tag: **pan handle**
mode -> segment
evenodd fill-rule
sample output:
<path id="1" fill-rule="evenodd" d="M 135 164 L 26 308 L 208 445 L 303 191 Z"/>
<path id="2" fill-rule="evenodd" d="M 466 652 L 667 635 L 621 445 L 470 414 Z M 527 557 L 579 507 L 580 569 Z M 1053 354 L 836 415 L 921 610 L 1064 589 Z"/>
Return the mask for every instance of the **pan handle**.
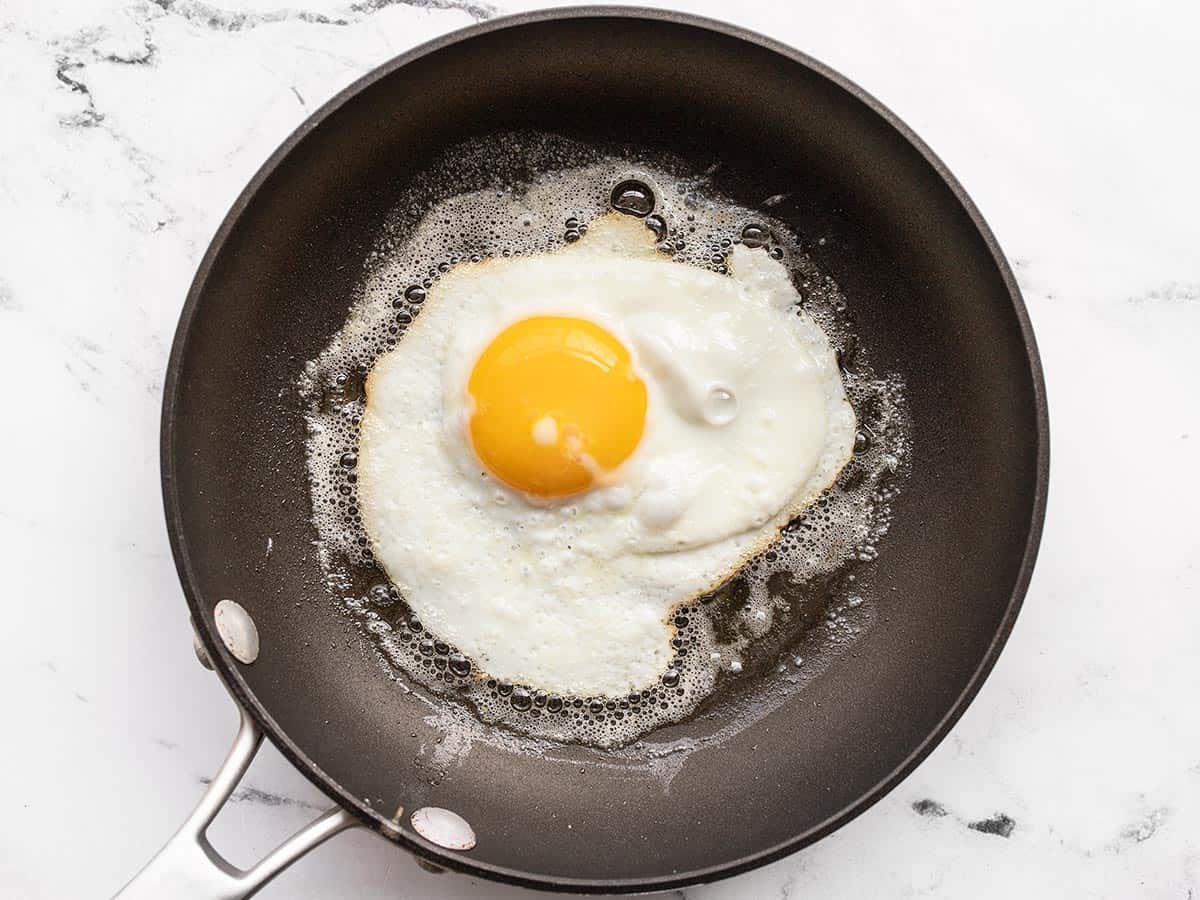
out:
<path id="1" fill-rule="evenodd" d="M 336 834 L 358 824 L 356 819 L 339 806 L 331 809 L 287 839 L 258 863 L 246 870 L 236 868 L 216 851 L 207 838 L 206 831 L 239 783 L 261 744 L 262 731 L 239 703 L 240 725 L 233 746 L 199 803 L 178 831 L 150 861 L 116 896 L 115 900 L 161 900 L 166 897 L 194 900 L 241 900 L 252 896 L 274 877 L 310 850 Z"/>

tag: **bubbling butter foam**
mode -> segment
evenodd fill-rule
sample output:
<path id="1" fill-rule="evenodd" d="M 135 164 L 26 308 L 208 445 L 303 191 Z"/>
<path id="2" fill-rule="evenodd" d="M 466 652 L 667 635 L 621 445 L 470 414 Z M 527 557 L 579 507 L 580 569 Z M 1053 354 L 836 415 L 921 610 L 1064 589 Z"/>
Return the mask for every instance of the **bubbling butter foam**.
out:
<path id="1" fill-rule="evenodd" d="M 695 712 L 720 684 L 759 676 L 774 667 L 799 665 L 789 653 L 799 638 L 820 624 L 833 644 L 850 638 L 861 601 L 862 573 L 890 525 L 890 503 L 909 456 L 908 423 L 901 381 L 877 373 L 847 325 L 847 302 L 834 282 L 815 267 L 796 235 L 768 216 L 703 194 L 703 178 L 670 161 L 630 161 L 548 135 L 503 135 L 457 149 L 415 181 L 370 258 L 361 291 L 343 328 L 299 378 L 309 429 L 307 459 L 318 550 L 329 590 L 371 638 L 383 661 L 447 700 L 466 704 L 480 720 L 540 739 L 616 747 Z M 459 261 L 544 253 L 577 241 L 591 222 L 614 208 L 642 218 L 666 258 L 725 274 L 732 249 L 739 244 L 778 259 L 788 268 L 807 313 L 820 325 L 839 355 L 843 384 L 860 423 L 853 457 L 833 486 L 722 587 L 673 611 L 672 661 L 655 686 L 620 698 L 561 696 L 494 679 L 418 621 L 372 555 L 357 503 L 356 449 L 364 406 L 363 379 L 375 360 L 403 338 L 437 279 Z M 716 416 L 727 398 L 712 397 Z"/>

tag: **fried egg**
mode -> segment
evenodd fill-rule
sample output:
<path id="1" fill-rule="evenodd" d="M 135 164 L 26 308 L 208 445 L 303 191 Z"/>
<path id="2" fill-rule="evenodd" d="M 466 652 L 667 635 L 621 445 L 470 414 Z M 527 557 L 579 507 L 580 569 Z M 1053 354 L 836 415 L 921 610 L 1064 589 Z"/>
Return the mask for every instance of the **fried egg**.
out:
<path id="1" fill-rule="evenodd" d="M 727 276 L 673 261 L 657 252 L 653 235 L 638 219 L 614 214 L 595 220 L 579 241 L 551 253 L 460 264 L 431 287 L 421 313 L 395 348 L 378 359 L 368 376 L 358 455 L 358 504 L 373 553 L 427 629 L 471 658 L 477 669 L 494 678 L 553 693 L 586 697 L 624 695 L 658 681 L 672 658 L 672 609 L 720 584 L 831 484 L 852 453 L 855 423 L 827 337 L 803 309 L 785 268 L 763 251 L 734 246 Z"/>

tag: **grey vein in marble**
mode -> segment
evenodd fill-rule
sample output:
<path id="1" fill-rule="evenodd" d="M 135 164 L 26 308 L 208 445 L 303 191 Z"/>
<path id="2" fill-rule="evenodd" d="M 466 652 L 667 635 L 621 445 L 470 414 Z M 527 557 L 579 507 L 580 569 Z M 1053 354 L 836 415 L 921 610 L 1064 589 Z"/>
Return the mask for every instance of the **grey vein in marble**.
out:
<path id="1" fill-rule="evenodd" d="M 1163 284 L 1143 294 L 1131 298 L 1132 303 L 1153 303 L 1157 302 L 1186 304 L 1187 303 L 1200 303 L 1200 283 L 1191 283 L 1172 281 Z"/>
<path id="2" fill-rule="evenodd" d="M 289 21 L 332 26 L 347 26 L 355 23 L 364 17 L 389 7 L 400 6 L 422 9 L 460 10 L 478 22 L 496 16 L 497 10 L 491 4 L 469 0 L 362 0 L 351 4 L 341 13 L 330 14 L 301 8 L 282 8 L 261 12 L 251 12 L 225 9 L 199 0 L 148 0 L 165 12 L 181 15 L 190 22 L 208 29 L 231 32 L 256 28 L 265 25 Z"/>
<path id="3" fill-rule="evenodd" d="M 61 119 L 63 125 L 73 127 L 95 127 L 103 121 L 103 115 L 97 111 L 91 91 L 85 82 L 72 73 L 76 73 L 84 67 L 84 63 L 65 55 L 58 57 L 55 77 L 72 91 L 83 96 L 86 104 L 84 111 Z"/>
<path id="4" fill-rule="evenodd" d="M 159 50 L 153 38 L 151 13 L 140 4 L 127 8 L 128 19 L 139 29 L 140 37 L 138 42 L 122 45 L 121 35 L 112 33 L 104 26 L 81 29 L 70 37 L 53 42 L 57 50 L 55 76 L 60 83 L 83 98 L 84 106 L 79 112 L 60 117 L 60 124 L 66 128 L 98 129 L 108 135 L 117 145 L 129 163 L 140 173 L 142 186 L 147 197 L 158 210 L 144 230 L 155 234 L 179 219 L 179 215 L 159 195 L 154 186 L 157 175 L 155 163 L 130 138 L 116 127 L 98 106 L 87 77 L 87 67 L 95 63 L 153 68 Z"/>
<path id="5" fill-rule="evenodd" d="M 997 813 L 990 817 L 966 823 L 969 829 L 982 833 L 1007 838 L 1011 836 L 1016 826 L 1016 822 L 1009 815 L 1002 813 Z"/>
<path id="6" fill-rule="evenodd" d="M 1133 845 L 1140 844 L 1154 837 L 1167 820 L 1171 811 L 1166 806 L 1149 811 L 1145 816 L 1125 827 L 1112 847 L 1115 852 L 1121 852 Z"/>
<path id="7" fill-rule="evenodd" d="M 931 799 L 926 798 L 913 803 L 912 808 L 918 815 L 933 817 L 944 817 L 949 814 L 943 805 Z"/>
<path id="8" fill-rule="evenodd" d="M 57 681 L 61 683 L 58 666 L 53 661 L 45 660 L 41 662 L 41 667 L 49 673 Z M 90 703 L 89 698 L 75 688 L 68 685 L 67 689 L 78 702 L 86 704 Z"/>
<path id="9" fill-rule="evenodd" d="M 17 312 L 23 308 L 15 296 L 11 287 L 6 281 L 0 278 L 0 312 Z"/>
<path id="10" fill-rule="evenodd" d="M 230 802 L 237 803 L 247 803 L 271 807 L 291 807 L 312 810 L 324 810 L 327 806 L 322 806 L 296 798 L 289 797 L 252 787 L 240 787 L 230 795 Z M 213 779 L 207 776 L 198 778 L 200 784 L 207 786 L 211 784 Z"/>
<path id="11" fill-rule="evenodd" d="M 951 813 L 942 803 L 929 798 L 923 798 L 910 804 L 912 811 L 921 817 L 936 819 L 951 818 L 972 831 L 1007 838 L 1011 836 L 1018 823 L 1006 813 L 998 812 L 987 818 L 969 821 Z"/>

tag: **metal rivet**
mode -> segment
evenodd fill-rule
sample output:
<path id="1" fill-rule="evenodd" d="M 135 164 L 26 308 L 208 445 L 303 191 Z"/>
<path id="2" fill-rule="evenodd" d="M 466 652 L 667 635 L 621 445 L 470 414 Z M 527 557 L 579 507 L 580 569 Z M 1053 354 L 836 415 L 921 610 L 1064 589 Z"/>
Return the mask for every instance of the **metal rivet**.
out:
<path id="1" fill-rule="evenodd" d="M 257 629 L 248 612 L 237 602 L 230 600 L 221 600 L 214 609 L 214 620 L 218 633 L 229 652 L 238 660 L 245 664 L 251 664 L 256 660 L 259 653 L 260 645 Z"/>
<path id="2" fill-rule="evenodd" d="M 208 670 L 212 670 L 213 666 L 206 649 L 200 640 L 197 633 L 193 630 L 193 649 L 196 656 L 201 665 Z"/>
<path id="3" fill-rule="evenodd" d="M 459 815 L 449 810 L 436 807 L 423 807 L 412 814 L 410 821 L 415 831 L 427 840 L 443 848 L 454 850 L 471 850 L 476 844 L 475 834 L 469 823 Z"/>
<path id="4" fill-rule="evenodd" d="M 385 820 L 380 823 L 380 833 L 384 836 L 392 840 L 397 840 L 401 834 L 401 828 L 400 823 L 404 813 L 404 807 L 401 803 L 397 808 L 395 813 L 389 820 Z"/>

